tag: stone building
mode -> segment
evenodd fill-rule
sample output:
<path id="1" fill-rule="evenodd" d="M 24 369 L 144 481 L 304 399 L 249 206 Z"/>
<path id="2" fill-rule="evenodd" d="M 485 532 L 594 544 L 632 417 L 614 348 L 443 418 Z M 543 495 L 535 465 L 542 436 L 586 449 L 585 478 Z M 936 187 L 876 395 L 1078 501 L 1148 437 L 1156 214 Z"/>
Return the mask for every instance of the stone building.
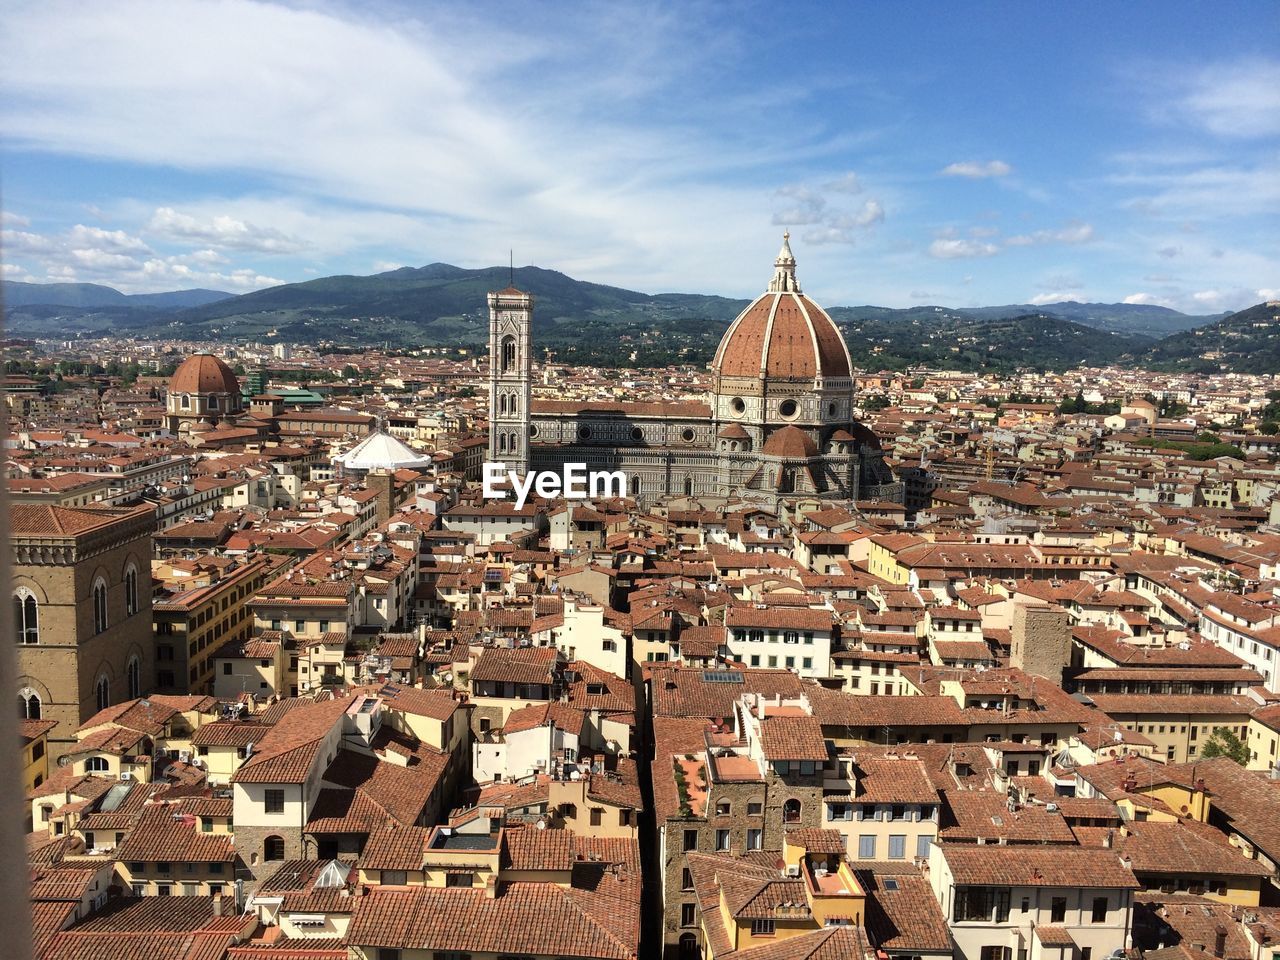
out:
<path id="1" fill-rule="evenodd" d="M 532 295 L 510 288 L 490 295 L 490 458 L 522 473 L 526 469 L 559 471 L 564 463 L 585 463 L 590 470 L 621 471 L 628 477 L 628 495 L 644 500 L 672 494 L 717 497 L 755 495 L 764 501 L 790 495 L 817 495 L 832 499 L 902 501 L 903 489 L 886 465 L 876 436 L 853 418 L 854 392 L 853 365 L 842 334 L 824 310 L 801 292 L 786 234 L 767 290 L 738 316 L 723 336 L 712 365 L 713 387 L 705 402 L 582 402 L 530 399 Z"/>
<path id="2" fill-rule="evenodd" d="M 232 421 L 243 412 L 243 400 L 239 383 L 233 371 L 219 358 L 211 354 L 195 354 L 183 362 L 177 369 L 168 384 L 166 398 L 166 426 L 170 433 L 179 436 L 188 436 L 193 432 L 208 431 L 223 423 Z"/>
<path id="3" fill-rule="evenodd" d="M 49 754 L 54 761 L 74 745 L 76 727 L 102 708 L 149 692 L 154 676 L 150 561 L 154 520 L 152 508 L 61 507 L 43 504 L 14 504 L 10 511 L 13 564 L 13 611 L 18 652 L 18 705 L 21 718 L 57 721 L 49 736 Z"/>

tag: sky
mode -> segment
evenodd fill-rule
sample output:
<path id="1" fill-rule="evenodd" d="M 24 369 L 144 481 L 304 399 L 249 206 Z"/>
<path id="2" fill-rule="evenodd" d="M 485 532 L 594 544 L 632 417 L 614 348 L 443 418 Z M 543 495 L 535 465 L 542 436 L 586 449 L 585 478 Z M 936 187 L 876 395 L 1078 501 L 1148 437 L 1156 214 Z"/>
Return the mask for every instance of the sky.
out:
<path id="1" fill-rule="evenodd" d="M 965 306 L 1066 300 L 1160 304 L 1203 315 L 1280 297 L 1280 3 L 931 3 L 489 3 L 8 0 L 0 24 L 0 263 L 5 280 L 101 282 L 130 293 L 201 287 L 238 292 L 336 274 L 366 274 L 441 261 L 472 268 L 516 261 L 634 290 L 754 296 L 765 289 L 784 229 L 789 229 L 803 289 L 824 305 Z"/>

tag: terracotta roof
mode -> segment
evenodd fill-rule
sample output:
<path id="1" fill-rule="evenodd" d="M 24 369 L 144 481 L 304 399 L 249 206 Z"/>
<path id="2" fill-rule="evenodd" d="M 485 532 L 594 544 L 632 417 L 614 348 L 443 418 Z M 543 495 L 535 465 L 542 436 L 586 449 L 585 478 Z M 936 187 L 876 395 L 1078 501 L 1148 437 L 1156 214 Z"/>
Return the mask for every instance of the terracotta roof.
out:
<path id="1" fill-rule="evenodd" d="M 793 425 L 787 425 L 771 433 L 765 440 L 762 450 L 763 455 L 789 459 L 807 459 L 819 455 L 815 441 L 803 430 Z"/>
<path id="2" fill-rule="evenodd" d="M 185 360 L 177 369 L 169 382 L 168 389 L 170 393 L 229 394 L 240 395 L 240 388 L 235 374 L 222 360 L 212 354 L 196 354 Z"/>
<path id="3" fill-rule="evenodd" d="M 766 760 L 805 760 L 826 761 L 828 752 L 819 721 L 814 717 L 767 716 L 760 723 L 761 746 Z"/>
<path id="4" fill-rule="evenodd" d="M 762 294 L 734 320 L 722 339 L 713 362 L 713 369 L 722 377 L 760 378 L 811 381 L 816 377 L 850 377 L 850 361 L 843 338 L 832 320 L 816 303 L 799 293 L 779 292 Z"/>
<path id="5" fill-rule="evenodd" d="M 411 891 L 375 890 L 357 902 L 345 940 L 351 947 L 381 947 L 480 953 L 549 955 L 606 960 L 633 960 L 637 953 L 639 922 L 638 893 L 628 884 L 622 885 L 635 899 L 617 898 L 549 883 L 505 883 L 492 900 L 482 889 L 448 888 L 418 888 Z"/>
<path id="6" fill-rule="evenodd" d="M 989 845 L 945 844 L 939 848 L 950 869 L 955 883 L 959 885 L 1067 887 L 1101 889 L 1109 888 L 1136 889 L 1141 885 L 1114 850 L 1048 845 Z"/>

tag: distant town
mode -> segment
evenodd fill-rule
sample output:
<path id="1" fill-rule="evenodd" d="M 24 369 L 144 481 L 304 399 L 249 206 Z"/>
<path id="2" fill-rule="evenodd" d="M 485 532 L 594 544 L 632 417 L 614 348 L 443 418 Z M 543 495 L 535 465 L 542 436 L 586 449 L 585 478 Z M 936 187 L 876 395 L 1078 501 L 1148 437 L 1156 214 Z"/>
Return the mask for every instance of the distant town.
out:
<path id="1" fill-rule="evenodd" d="M 10 339 L 6 346 L 7 466 L 28 862 L 36 956 L 232 960 L 824 960 L 1270 960 L 1280 930 L 1280 374 L 1161 372 L 1125 367 L 979 373 L 921 367 L 879 372 L 800 287 L 786 237 L 766 290 L 729 325 L 710 364 L 633 369 L 565 365 L 535 342 L 536 298 L 513 286 L 487 295 L 489 345 L 349 351 L 278 340 Z M 600 498 L 484 497 L 484 464 L 501 462 L 519 475 L 576 463 L 626 474 L 625 488 Z"/>

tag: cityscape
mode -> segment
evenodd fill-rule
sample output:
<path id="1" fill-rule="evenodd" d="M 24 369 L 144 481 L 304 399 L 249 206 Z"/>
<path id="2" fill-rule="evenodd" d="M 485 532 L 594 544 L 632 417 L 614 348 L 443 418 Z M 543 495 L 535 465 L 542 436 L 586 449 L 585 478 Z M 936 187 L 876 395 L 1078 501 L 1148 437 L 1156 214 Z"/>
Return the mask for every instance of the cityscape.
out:
<path id="1" fill-rule="evenodd" d="M 973 45 L 1015 8 L 976 4 L 917 33 L 906 10 L 801 8 L 761 36 L 770 8 L 548 7 L 148 5 L 123 1 L 93 8 L 23 5 L 0 26 L 8 100 L 3 248 L 5 464 L 21 803 L 7 813 L 27 863 L 4 957 L 70 960 L 1274 960 L 1280 952 L 1280 285 L 1276 249 L 1277 9 L 1242 2 L 1236 21 L 1190 5 L 1019 12 L 1026 40 L 997 68 Z M 760 107 L 774 114 L 785 157 L 736 130 Z M 1051 157 L 1024 137 L 1042 109 L 1065 117 Z M 492 63 L 458 64 L 449 44 L 487 42 Z M 1079 74 L 1033 69 L 1048 42 Z M 806 64 L 769 48 L 814 44 Z"/>

